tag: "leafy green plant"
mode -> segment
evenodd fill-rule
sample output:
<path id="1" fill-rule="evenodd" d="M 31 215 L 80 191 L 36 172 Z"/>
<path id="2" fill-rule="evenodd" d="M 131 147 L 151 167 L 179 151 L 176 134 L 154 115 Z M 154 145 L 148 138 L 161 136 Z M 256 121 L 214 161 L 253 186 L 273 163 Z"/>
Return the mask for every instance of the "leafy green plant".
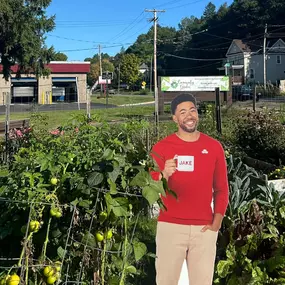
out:
<path id="1" fill-rule="evenodd" d="M 234 160 L 231 156 L 228 161 L 229 171 L 230 196 L 229 206 L 227 210 L 219 239 L 216 271 L 214 284 L 259 284 L 284 284 L 285 248 L 284 237 L 285 239 L 285 209 L 284 204 L 285 196 L 276 191 L 272 185 L 267 186 L 255 170 L 245 165 L 239 160 Z"/>
<path id="2" fill-rule="evenodd" d="M 124 123 L 115 129 L 102 123 L 98 126 L 94 126 L 82 120 L 75 120 L 70 124 L 49 132 L 35 128 L 30 134 L 29 144 L 19 147 L 2 178 L 3 184 L 0 189 L 1 204 L 0 239 L 0 256 L 19 257 L 18 265 L 12 263 L 9 270 L 3 271 L 1 275 L 6 276 L 13 272 L 18 274 L 34 284 L 48 282 L 47 278 L 51 277 L 49 282 L 58 282 L 65 279 L 89 282 L 92 275 L 101 284 L 129 284 L 141 272 L 140 263 L 147 253 L 147 247 L 136 235 L 135 229 L 139 222 L 138 215 L 148 215 L 150 205 L 157 202 L 163 207 L 160 196 L 169 191 L 164 181 L 154 182 L 149 173 L 149 168 L 154 167 L 148 155 L 148 150 L 143 141 L 143 135 L 139 135 L 138 130 L 148 130 L 147 123 Z M 47 276 L 42 273 L 47 266 L 53 267 L 56 261 L 62 261 L 60 272 Z M 24 234 L 18 231 L 26 226 Z M 31 231 L 31 221 L 33 226 Z"/>

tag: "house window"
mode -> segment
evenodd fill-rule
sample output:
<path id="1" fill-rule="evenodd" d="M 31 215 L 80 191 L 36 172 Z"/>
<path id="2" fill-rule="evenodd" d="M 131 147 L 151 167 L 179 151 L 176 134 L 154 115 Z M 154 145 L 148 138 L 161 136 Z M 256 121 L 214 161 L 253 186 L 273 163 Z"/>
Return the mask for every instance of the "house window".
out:
<path id="1" fill-rule="evenodd" d="M 279 64 L 281 64 L 281 55 L 277 55 L 276 59 L 276 63 Z"/>
<path id="2" fill-rule="evenodd" d="M 250 79 L 254 79 L 255 78 L 254 69 L 250 69 L 249 75 Z"/>

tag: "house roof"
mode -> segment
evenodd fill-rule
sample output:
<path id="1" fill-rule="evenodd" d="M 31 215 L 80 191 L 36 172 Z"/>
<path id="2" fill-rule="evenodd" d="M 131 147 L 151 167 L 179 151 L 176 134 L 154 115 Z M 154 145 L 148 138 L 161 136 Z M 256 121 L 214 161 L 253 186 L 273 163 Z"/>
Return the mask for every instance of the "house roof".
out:
<path id="1" fill-rule="evenodd" d="M 86 73 L 90 72 L 90 62 L 64 62 L 58 61 L 60 62 L 53 61 L 46 65 L 46 68 L 49 68 L 51 71 L 51 73 Z M 16 73 L 17 72 L 19 67 L 18 65 L 11 66 L 12 73 Z M 1 64 L 0 65 L 0 72 L 2 72 L 3 68 Z"/>
<path id="2" fill-rule="evenodd" d="M 259 39 L 252 40 L 242 39 L 244 40 L 238 39 L 234 39 L 231 44 L 231 47 L 233 43 L 237 45 L 239 49 L 243 52 L 257 52 L 262 51 L 263 47 L 263 38 L 259 38 Z M 269 38 L 268 37 L 266 47 L 267 45 L 267 49 L 269 49 L 274 45 L 280 40 L 283 41 L 280 37 L 276 38 Z M 228 53 L 230 49 L 231 48 L 229 48 Z"/>
<path id="3" fill-rule="evenodd" d="M 139 68 L 140 69 L 148 69 L 148 66 L 144 63 L 140 65 Z"/>
<path id="4" fill-rule="evenodd" d="M 232 41 L 244 52 L 255 52 L 259 50 L 263 47 L 263 41 L 262 39 L 250 40 L 244 40 L 236 39 Z"/>

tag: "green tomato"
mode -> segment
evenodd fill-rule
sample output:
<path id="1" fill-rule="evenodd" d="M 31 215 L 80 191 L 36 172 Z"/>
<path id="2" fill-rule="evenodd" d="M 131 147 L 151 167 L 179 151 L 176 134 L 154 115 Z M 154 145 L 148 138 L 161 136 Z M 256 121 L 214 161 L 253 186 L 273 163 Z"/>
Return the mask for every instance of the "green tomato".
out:
<path id="1" fill-rule="evenodd" d="M 53 185 L 57 185 L 58 181 L 59 180 L 55 177 L 53 177 L 52 179 L 51 177 L 50 183 Z"/>
<path id="2" fill-rule="evenodd" d="M 97 232 L 96 235 L 96 239 L 98 242 L 102 242 L 104 240 L 104 236 L 103 236 L 102 232 Z"/>
<path id="3" fill-rule="evenodd" d="M 111 229 L 109 230 L 105 233 L 105 235 L 108 240 L 112 238 L 113 234 L 112 230 Z"/>
<path id="4" fill-rule="evenodd" d="M 99 216 L 99 220 L 101 223 L 105 221 L 108 216 L 109 215 L 105 212 L 101 212 Z"/>
<path id="5" fill-rule="evenodd" d="M 20 277 L 16 274 L 11 275 L 7 280 L 6 283 L 8 285 L 18 285 L 20 282 Z"/>
<path id="6" fill-rule="evenodd" d="M 4 276 L 0 281 L 0 285 L 6 285 L 6 281 L 7 277 Z"/>
<path id="7" fill-rule="evenodd" d="M 54 265 L 55 265 L 55 268 L 57 272 L 60 272 L 61 270 L 61 262 L 60 261 L 56 261 Z"/>
<path id="8" fill-rule="evenodd" d="M 46 266 L 43 271 L 43 273 L 45 277 L 49 277 L 53 275 L 54 273 L 54 271 L 52 267 L 50 266 Z"/>
<path id="9" fill-rule="evenodd" d="M 28 226 L 24 225 L 21 227 L 21 231 L 24 235 L 26 233 L 27 227 Z"/>
<path id="10" fill-rule="evenodd" d="M 53 217 L 60 218 L 62 215 L 61 210 L 56 208 L 51 208 L 50 211 L 50 215 Z"/>
<path id="11" fill-rule="evenodd" d="M 57 209 L 53 208 L 51 208 L 50 211 L 50 215 L 51 217 L 55 217 L 57 212 Z"/>
<path id="12" fill-rule="evenodd" d="M 62 215 L 61 211 L 59 210 L 57 211 L 55 216 L 57 217 L 55 218 L 60 218 Z"/>
<path id="13" fill-rule="evenodd" d="M 34 220 L 29 223 L 29 228 L 30 232 L 36 232 L 38 231 L 40 227 L 40 223 L 38 221 Z"/>
<path id="14" fill-rule="evenodd" d="M 50 285 L 55 283 L 56 279 L 56 277 L 54 276 L 49 276 L 47 279 L 47 284 L 51 284 Z"/>

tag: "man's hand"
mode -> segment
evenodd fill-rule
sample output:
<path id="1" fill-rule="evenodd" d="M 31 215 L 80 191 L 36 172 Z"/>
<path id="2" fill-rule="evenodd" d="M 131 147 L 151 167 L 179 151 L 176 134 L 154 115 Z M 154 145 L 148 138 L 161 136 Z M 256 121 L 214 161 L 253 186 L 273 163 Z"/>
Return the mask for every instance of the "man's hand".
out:
<path id="1" fill-rule="evenodd" d="M 167 180 L 168 180 L 170 176 L 171 177 L 176 170 L 176 161 L 173 159 L 168 159 L 170 160 L 166 160 L 165 163 L 164 170 L 162 171 L 163 177 Z"/>
<path id="2" fill-rule="evenodd" d="M 204 232 L 206 232 L 208 230 L 212 231 L 217 232 L 219 231 L 220 227 L 216 226 L 212 224 L 213 225 L 207 225 L 203 227 L 201 231 Z"/>
<path id="3" fill-rule="evenodd" d="M 215 231 L 213 232 L 218 232 L 221 227 L 223 218 L 223 215 L 222 215 L 218 213 L 217 212 L 214 216 L 213 223 L 209 225 L 204 226 L 201 231 L 204 232 L 208 230 Z"/>

